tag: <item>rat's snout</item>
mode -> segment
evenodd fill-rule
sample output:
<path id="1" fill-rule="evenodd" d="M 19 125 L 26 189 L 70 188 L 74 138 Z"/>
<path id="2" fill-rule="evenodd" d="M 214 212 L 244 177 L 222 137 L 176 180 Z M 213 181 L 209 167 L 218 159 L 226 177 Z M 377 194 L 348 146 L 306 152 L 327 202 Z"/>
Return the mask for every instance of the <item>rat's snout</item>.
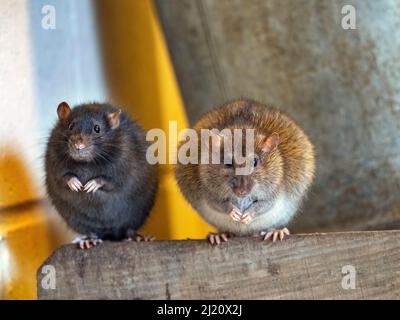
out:
<path id="1" fill-rule="evenodd" d="M 74 148 L 75 149 L 79 151 L 80 150 L 82 150 L 86 148 L 86 143 L 85 143 L 83 138 L 79 135 L 72 135 L 70 139 L 71 143 Z"/>
<path id="2" fill-rule="evenodd" d="M 78 133 L 70 136 L 68 144 L 69 154 L 74 160 L 79 161 L 90 161 L 93 157 L 93 146 L 91 142 L 90 137 L 80 133 Z"/>
<path id="3" fill-rule="evenodd" d="M 74 146 L 77 150 L 80 150 L 85 148 L 86 146 L 82 143 L 75 143 Z"/>
<path id="4" fill-rule="evenodd" d="M 236 195 L 240 197 L 244 197 L 248 192 L 245 188 L 237 187 L 239 188 L 234 188 L 233 190 Z"/>
<path id="5" fill-rule="evenodd" d="M 247 195 L 252 189 L 254 183 L 253 182 L 249 177 L 244 176 L 234 177 L 232 188 L 233 192 L 239 197 L 243 197 Z"/>

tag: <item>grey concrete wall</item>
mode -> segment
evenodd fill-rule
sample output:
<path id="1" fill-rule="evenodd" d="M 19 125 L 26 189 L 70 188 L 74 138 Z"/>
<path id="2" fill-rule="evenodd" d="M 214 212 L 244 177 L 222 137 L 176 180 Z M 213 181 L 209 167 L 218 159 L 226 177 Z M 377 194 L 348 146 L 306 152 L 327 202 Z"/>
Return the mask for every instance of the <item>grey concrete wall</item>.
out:
<path id="1" fill-rule="evenodd" d="M 309 199 L 293 228 L 299 230 L 387 228 L 400 225 L 400 78 L 400 30 L 399 1 L 389 0 L 382 1 L 300 0 L 156 0 L 157 6 L 190 120 L 193 124 L 205 111 L 226 100 L 241 96 L 248 96 L 276 106 L 287 112 L 301 124 L 316 145 L 318 164 L 317 180 Z M 342 16 L 341 9 L 345 4 L 352 4 L 356 9 L 356 30 L 344 30 L 341 25 Z"/>

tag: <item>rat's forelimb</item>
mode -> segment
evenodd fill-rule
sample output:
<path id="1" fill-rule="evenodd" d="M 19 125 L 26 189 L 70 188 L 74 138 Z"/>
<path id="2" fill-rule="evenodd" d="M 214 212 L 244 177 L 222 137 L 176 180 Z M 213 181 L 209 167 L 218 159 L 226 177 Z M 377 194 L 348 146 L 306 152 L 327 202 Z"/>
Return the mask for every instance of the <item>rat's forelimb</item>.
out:
<path id="1" fill-rule="evenodd" d="M 83 186 L 81 182 L 75 175 L 71 174 L 65 174 L 62 179 L 68 188 L 73 191 L 77 192 L 81 191 Z"/>
<path id="2" fill-rule="evenodd" d="M 263 201 L 254 201 L 253 204 L 242 213 L 241 213 L 239 209 L 233 206 L 234 207 L 231 212 L 230 215 L 233 220 L 240 223 L 245 224 L 250 224 L 253 220 L 255 218 L 259 216 L 264 212 L 268 211 L 268 210 L 271 206 L 269 202 Z"/>
<path id="3" fill-rule="evenodd" d="M 93 193 L 97 191 L 100 187 L 103 191 L 110 191 L 114 189 L 115 185 L 107 179 L 105 177 L 99 176 L 88 181 L 83 188 L 83 191 L 88 193 L 93 192 Z"/>

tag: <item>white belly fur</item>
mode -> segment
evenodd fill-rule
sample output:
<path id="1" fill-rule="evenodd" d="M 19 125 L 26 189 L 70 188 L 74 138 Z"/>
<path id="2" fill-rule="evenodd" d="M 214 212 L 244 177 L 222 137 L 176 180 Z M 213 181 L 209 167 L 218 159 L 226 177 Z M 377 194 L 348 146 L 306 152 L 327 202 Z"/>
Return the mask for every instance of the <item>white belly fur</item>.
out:
<path id="1" fill-rule="evenodd" d="M 203 200 L 198 211 L 208 223 L 216 227 L 220 231 L 231 232 L 240 235 L 249 235 L 258 233 L 262 231 L 267 231 L 276 228 L 284 226 L 287 224 L 296 212 L 298 207 L 298 200 L 293 199 L 285 194 L 282 194 L 277 200 L 273 206 L 273 207 L 256 218 L 248 225 L 242 224 L 233 220 L 228 213 L 220 212 L 212 208 L 208 205 L 206 200 Z"/>

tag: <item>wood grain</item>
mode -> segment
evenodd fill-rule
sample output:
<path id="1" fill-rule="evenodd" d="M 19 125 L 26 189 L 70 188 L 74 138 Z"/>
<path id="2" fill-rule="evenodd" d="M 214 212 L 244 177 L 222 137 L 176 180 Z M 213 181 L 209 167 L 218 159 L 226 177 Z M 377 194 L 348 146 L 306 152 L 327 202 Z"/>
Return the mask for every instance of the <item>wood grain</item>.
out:
<path id="1" fill-rule="evenodd" d="M 213 247 L 203 240 L 167 241 L 156 241 L 149 243 L 119 242 L 106 242 L 98 247 L 86 251 L 77 249 L 74 245 L 63 246 L 47 259 L 38 271 L 38 299 L 385 299 L 400 299 L 400 231 L 372 231 L 362 232 L 292 235 L 284 241 L 275 243 L 263 242 L 258 238 L 234 238 L 218 247 Z M 346 265 L 353 265 L 356 271 L 356 289 L 342 289 L 342 268 Z M 43 289 L 41 285 L 43 276 L 42 268 L 47 265 L 55 266 L 56 273 L 56 289 Z"/>

